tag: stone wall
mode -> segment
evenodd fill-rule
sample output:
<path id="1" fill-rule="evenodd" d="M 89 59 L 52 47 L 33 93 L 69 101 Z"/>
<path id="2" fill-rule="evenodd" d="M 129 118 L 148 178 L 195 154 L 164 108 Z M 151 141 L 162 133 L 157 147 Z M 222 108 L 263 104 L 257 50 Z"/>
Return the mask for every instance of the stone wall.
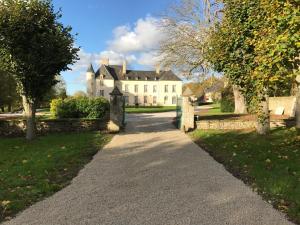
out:
<path id="1" fill-rule="evenodd" d="M 210 130 L 208 129 L 225 130 L 233 130 L 246 129 L 250 129 L 255 128 L 255 121 L 248 121 L 230 120 L 199 120 L 201 121 L 197 121 L 196 124 L 197 129 Z"/>
<path id="2" fill-rule="evenodd" d="M 238 130 L 249 129 L 253 129 L 257 126 L 255 121 L 248 120 L 250 121 L 244 120 L 246 121 L 240 120 L 199 120 L 201 121 L 196 121 L 196 128 L 198 129 L 207 130 L 211 129 L 222 130 Z M 275 121 L 271 121 L 270 124 L 271 128 L 282 127 L 288 127 L 296 125 L 294 120 L 277 120 Z"/>
<path id="3" fill-rule="evenodd" d="M 270 97 L 269 100 L 269 109 L 271 112 L 271 114 L 274 114 L 276 110 L 276 108 L 281 107 L 285 108 L 284 109 L 284 115 L 290 116 L 293 117 L 295 116 L 296 98 L 295 96 L 291 96 L 287 97 Z"/>
<path id="4" fill-rule="evenodd" d="M 103 119 L 63 119 L 43 120 L 37 121 L 36 125 L 37 127 L 37 133 L 40 134 L 51 133 L 72 132 L 91 131 L 106 130 L 108 122 L 108 116 Z M 0 120 L 0 136 L 12 137 L 25 135 L 26 121 L 22 120 Z"/>

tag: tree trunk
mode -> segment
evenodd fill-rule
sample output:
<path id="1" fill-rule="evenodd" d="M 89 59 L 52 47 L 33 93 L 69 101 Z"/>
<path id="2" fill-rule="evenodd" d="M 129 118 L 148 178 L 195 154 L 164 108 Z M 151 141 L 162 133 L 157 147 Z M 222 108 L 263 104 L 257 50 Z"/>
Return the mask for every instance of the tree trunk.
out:
<path id="1" fill-rule="evenodd" d="M 8 112 L 10 112 L 11 114 L 12 110 L 12 104 L 10 102 L 8 105 Z"/>
<path id="2" fill-rule="evenodd" d="M 269 96 L 267 95 L 265 95 L 264 99 L 261 101 L 260 106 L 259 112 L 257 116 L 257 133 L 263 135 L 265 135 L 269 133 L 270 129 L 270 121 L 269 104 Z"/>
<path id="3" fill-rule="evenodd" d="M 33 140 L 36 136 L 36 131 L 35 116 L 36 110 L 34 102 L 29 101 L 26 97 L 27 96 L 22 96 L 24 110 L 24 114 L 26 119 L 26 139 L 29 140 Z"/>
<path id="4" fill-rule="evenodd" d="M 246 114 L 247 112 L 246 101 L 244 96 L 241 92 L 238 86 L 234 85 L 233 86 L 234 99 L 235 105 L 235 109 L 234 113 L 237 114 Z"/>
<path id="5" fill-rule="evenodd" d="M 296 127 L 298 130 L 299 132 L 300 130 L 300 83 L 298 86 L 296 98 Z"/>

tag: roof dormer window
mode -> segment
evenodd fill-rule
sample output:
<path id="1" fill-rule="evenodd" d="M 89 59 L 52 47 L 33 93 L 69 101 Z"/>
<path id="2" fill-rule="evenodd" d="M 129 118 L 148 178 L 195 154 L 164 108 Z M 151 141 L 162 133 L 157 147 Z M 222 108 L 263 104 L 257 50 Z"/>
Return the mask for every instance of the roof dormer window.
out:
<path id="1" fill-rule="evenodd" d="M 145 77 L 146 82 L 148 79 L 148 77 Z"/>

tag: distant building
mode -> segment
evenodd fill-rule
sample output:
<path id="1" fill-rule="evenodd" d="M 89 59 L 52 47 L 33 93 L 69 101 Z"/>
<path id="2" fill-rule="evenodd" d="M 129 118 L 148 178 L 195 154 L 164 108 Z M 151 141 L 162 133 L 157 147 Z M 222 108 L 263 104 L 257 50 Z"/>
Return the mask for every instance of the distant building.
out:
<path id="1" fill-rule="evenodd" d="M 210 103 L 214 102 L 214 101 L 222 99 L 221 98 L 221 93 L 224 87 L 224 82 L 222 81 L 216 81 L 212 86 L 208 88 L 204 91 L 204 95 L 203 102 Z"/>
<path id="2" fill-rule="evenodd" d="M 100 68 L 95 72 L 92 65 L 90 65 L 86 73 L 87 85 L 87 92 L 89 97 L 98 96 L 102 96 L 110 100 L 110 94 L 116 85 L 125 97 L 126 105 L 142 105 L 149 106 L 153 105 L 170 106 L 176 105 L 178 96 L 179 98 L 182 94 L 182 80 L 175 75 L 172 71 L 162 71 L 158 68 L 154 71 L 147 71 L 127 70 L 126 62 L 124 62 L 122 66 L 118 65 L 109 65 L 109 60 L 107 59 L 102 61 Z"/>

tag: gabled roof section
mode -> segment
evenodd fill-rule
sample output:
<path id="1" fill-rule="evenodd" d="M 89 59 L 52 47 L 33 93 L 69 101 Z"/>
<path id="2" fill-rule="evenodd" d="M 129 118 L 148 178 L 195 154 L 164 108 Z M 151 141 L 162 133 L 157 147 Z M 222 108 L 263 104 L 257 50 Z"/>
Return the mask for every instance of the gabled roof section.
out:
<path id="1" fill-rule="evenodd" d="M 181 81 L 181 79 L 175 75 L 172 71 L 164 71 L 160 73 L 161 75 L 160 79 L 158 80 L 171 81 Z"/>
<path id="2" fill-rule="evenodd" d="M 147 80 L 152 81 L 156 80 L 169 81 L 181 81 L 181 79 L 175 75 L 172 71 L 162 71 L 158 74 L 154 71 L 147 71 L 131 70 L 127 70 L 125 75 L 122 72 L 122 66 L 117 65 L 113 65 L 105 66 L 107 65 L 103 65 L 97 70 L 96 75 L 97 78 L 100 74 L 104 74 L 105 79 L 124 80 Z"/>
<path id="3" fill-rule="evenodd" d="M 90 64 L 87 70 L 87 72 L 90 72 L 95 74 L 94 69 L 92 65 L 93 64 Z"/>
<path id="4" fill-rule="evenodd" d="M 115 77 L 113 76 L 112 75 L 107 67 L 108 66 L 102 65 L 101 66 L 96 72 L 95 75 L 96 78 L 100 76 L 101 73 L 103 75 L 105 79 L 108 79 L 115 80 Z"/>
<path id="5" fill-rule="evenodd" d="M 110 94 L 112 96 L 122 96 L 123 95 L 117 86 L 115 86 L 113 90 Z"/>

